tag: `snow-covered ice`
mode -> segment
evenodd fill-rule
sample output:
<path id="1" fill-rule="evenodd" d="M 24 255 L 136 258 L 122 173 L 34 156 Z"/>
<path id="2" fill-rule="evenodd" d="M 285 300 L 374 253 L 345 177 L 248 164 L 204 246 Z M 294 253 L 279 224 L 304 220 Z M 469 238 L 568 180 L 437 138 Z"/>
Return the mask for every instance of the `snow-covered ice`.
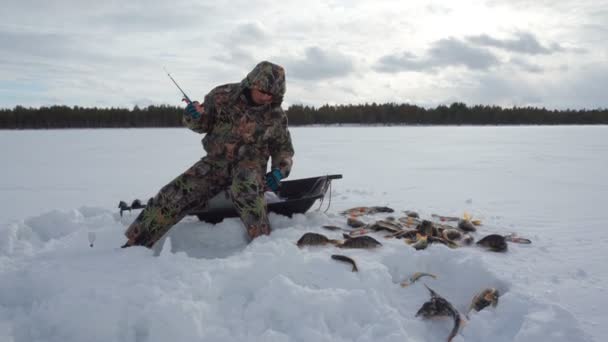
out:
<path id="1" fill-rule="evenodd" d="M 452 326 L 451 319 L 426 321 L 413 316 L 429 296 L 425 283 L 465 312 L 473 296 L 484 287 L 497 287 L 502 294 L 497 307 L 472 313 L 454 341 L 601 341 L 608 333 L 607 270 L 604 263 L 608 243 L 606 201 L 608 194 L 608 127 L 602 126 L 552 127 L 292 127 L 296 156 L 292 179 L 339 173 L 345 177 L 333 182 L 330 211 L 314 211 L 288 218 L 271 214 L 273 233 L 247 244 L 240 221 L 231 218 L 213 226 L 190 217 L 179 223 L 153 251 L 141 248 L 120 249 L 124 230 L 139 211 L 118 216 L 118 200 L 145 199 L 201 157 L 200 136 L 183 129 L 0 131 L 0 224 L 0 341 L 335 341 L 444 341 Z M 334 247 L 298 247 L 294 244 L 305 231 L 319 232 L 338 239 L 341 233 L 321 229 L 322 224 L 346 225 L 339 211 L 361 205 L 386 205 L 399 211 L 414 210 L 429 219 L 433 213 L 455 216 L 470 213 L 484 222 L 476 236 L 515 232 L 532 240 L 532 245 L 510 245 L 506 254 L 491 253 L 474 247 L 451 249 L 437 244 L 418 252 L 400 240 L 385 240 L 382 233 L 373 235 L 384 244 L 377 250 L 340 250 Z M 424 278 L 405 289 L 398 284 L 416 271 L 435 273 L 438 279 Z M 360 272 L 329 257 L 337 252 L 356 259 Z M 362 218 L 368 221 L 383 218 L 385 214 Z"/>

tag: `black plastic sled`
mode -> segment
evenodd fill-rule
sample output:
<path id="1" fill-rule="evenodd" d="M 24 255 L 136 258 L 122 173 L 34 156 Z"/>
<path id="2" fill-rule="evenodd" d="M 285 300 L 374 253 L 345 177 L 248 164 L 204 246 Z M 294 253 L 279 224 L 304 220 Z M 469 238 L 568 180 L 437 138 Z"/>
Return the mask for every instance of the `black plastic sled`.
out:
<path id="1" fill-rule="evenodd" d="M 316 200 L 323 200 L 327 191 L 330 187 L 332 179 L 341 179 L 342 175 L 338 174 L 307 178 L 281 181 L 279 189 L 277 194 L 267 192 L 266 197 L 268 204 L 268 211 L 290 217 L 294 214 L 307 212 L 312 207 Z M 221 222 L 224 218 L 235 217 L 239 217 L 227 192 L 223 191 L 211 199 L 205 207 L 197 208 L 191 210 L 186 214 L 196 216 L 202 221 L 213 223 Z M 119 205 L 121 216 L 123 211 L 133 209 L 138 209 L 146 207 L 139 200 L 135 200 L 130 207 L 125 202 L 121 201 Z"/>
<path id="2" fill-rule="evenodd" d="M 268 211 L 290 217 L 294 214 L 307 212 L 312 207 L 316 200 L 323 199 L 333 179 L 341 179 L 343 175 L 328 175 L 326 176 L 281 181 L 277 197 L 275 203 L 267 198 L 268 204 Z M 190 211 L 187 215 L 195 215 L 202 221 L 213 223 L 217 223 L 226 218 L 239 216 L 235 210 L 227 192 L 222 192 L 210 200 L 207 206 L 203 208 Z"/>

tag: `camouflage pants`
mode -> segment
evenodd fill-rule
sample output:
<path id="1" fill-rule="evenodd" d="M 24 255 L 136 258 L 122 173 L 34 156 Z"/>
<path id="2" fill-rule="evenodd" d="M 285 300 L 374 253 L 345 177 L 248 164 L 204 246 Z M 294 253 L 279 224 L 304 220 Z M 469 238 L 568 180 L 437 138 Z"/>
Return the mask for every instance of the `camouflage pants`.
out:
<path id="1" fill-rule="evenodd" d="M 206 205 L 210 199 L 223 190 L 228 189 L 235 207 L 250 237 L 254 238 L 260 235 L 270 233 L 270 229 L 264 196 L 264 170 L 260 170 L 259 161 L 249 161 L 239 162 L 232 165 L 203 158 L 160 190 L 158 194 L 150 200 L 145 208 L 125 232 L 126 236 L 133 245 L 141 245 L 151 248 L 169 229 L 183 218 L 189 210 Z"/>

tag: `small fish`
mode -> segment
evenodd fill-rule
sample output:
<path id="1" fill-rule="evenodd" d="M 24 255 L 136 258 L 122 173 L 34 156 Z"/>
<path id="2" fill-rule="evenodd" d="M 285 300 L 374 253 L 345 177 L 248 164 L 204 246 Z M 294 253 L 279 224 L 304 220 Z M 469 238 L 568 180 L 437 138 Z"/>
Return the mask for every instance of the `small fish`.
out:
<path id="1" fill-rule="evenodd" d="M 406 287 L 413 284 L 414 283 L 421 278 L 425 276 L 428 276 L 434 278 L 432 279 L 436 279 L 438 277 L 436 275 L 428 273 L 422 272 L 416 272 L 411 276 L 410 276 L 408 280 L 403 281 L 401 284 L 402 287 Z"/>
<path id="2" fill-rule="evenodd" d="M 459 220 L 458 224 L 458 228 L 464 231 L 469 232 L 474 232 L 477 230 L 473 224 L 468 220 Z"/>
<path id="3" fill-rule="evenodd" d="M 393 213 L 394 211 L 394 209 L 384 206 L 372 206 L 374 207 L 370 207 L 370 212 L 374 214 L 377 213 Z"/>
<path id="4" fill-rule="evenodd" d="M 457 226 L 454 226 L 443 223 L 433 222 L 433 226 L 438 229 L 458 229 Z"/>
<path id="5" fill-rule="evenodd" d="M 486 288 L 475 296 L 472 301 L 467 312 L 467 315 L 473 309 L 478 312 L 490 305 L 492 305 L 492 307 L 496 307 L 498 303 L 499 295 L 500 297 L 499 291 L 495 288 Z"/>
<path id="6" fill-rule="evenodd" d="M 440 220 L 441 221 L 459 221 L 460 219 L 459 217 L 445 216 L 436 214 L 432 214 L 431 216 Z"/>
<path id="7" fill-rule="evenodd" d="M 324 235 L 316 233 L 308 232 L 303 235 L 297 242 L 297 247 L 310 246 L 320 246 L 328 244 L 335 244 L 333 245 L 340 243 L 336 240 L 332 240 L 328 238 Z"/>
<path id="8" fill-rule="evenodd" d="M 322 228 L 333 231 L 340 230 L 345 230 L 342 228 L 337 226 L 329 225 L 323 225 Z"/>
<path id="9" fill-rule="evenodd" d="M 383 245 L 375 239 L 366 235 L 362 235 L 364 236 L 351 237 L 347 239 L 341 244 L 337 245 L 337 247 L 344 248 L 349 248 L 368 249 L 375 248 Z"/>
<path id="10" fill-rule="evenodd" d="M 414 239 L 416 235 L 418 232 L 415 230 L 403 230 L 403 231 L 388 235 L 387 238 L 399 238 Z"/>
<path id="11" fill-rule="evenodd" d="M 481 220 L 477 219 L 473 219 L 472 216 L 472 215 L 465 211 L 463 215 L 463 220 L 468 221 L 475 226 L 480 226 L 481 224 Z"/>
<path id="12" fill-rule="evenodd" d="M 349 217 L 347 220 L 347 225 L 354 228 L 359 228 L 367 225 L 363 222 L 353 217 Z"/>
<path id="13" fill-rule="evenodd" d="M 402 227 L 398 225 L 389 221 L 381 220 L 379 220 L 369 226 L 369 229 L 376 231 L 380 231 L 382 230 L 394 233 L 402 231 Z"/>
<path id="14" fill-rule="evenodd" d="M 330 256 L 332 259 L 344 262 L 349 263 L 352 265 L 352 272 L 358 272 L 358 269 L 354 260 L 348 256 L 335 254 Z"/>
<path id="15" fill-rule="evenodd" d="M 502 235 L 494 234 L 490 234 L 479 240 L 476 244 L 495 252 L 503 252 L 507 251 L 507 246 L 506 239 Z"/>
<path id="16" fill-rule="evenodd" d="M 428 220 L 423 220 L 416 228 L 420 233 L 425 235 L 428 236 L 432 236 L 435 230 L 432 222 Z"/>
<path id="17" fill-rule="evenodd" d="M 340 213 L 343 215 L 347 215 L 351 217 L 355 217 L 369 214 L 384 213 L 391 213 L 395 211 L 392 208 L 380 206 L 373 206 L 369 207 L 357 207 L 346 210 Z"/>
<path id="18" fill-rule="evenodd" d="M 423 235 L 419 233 L 416 236 L 416 242 L 411 246 L 415 249 L 418 250 L 422 250 L 427 248 L 429 243 L 428 238 L 426 235 Z"/>
<path id="19" fill-rule="evenodd" d="M 415 218 L 419 218 L 419 214 L 418 213 L 414 211 L 407 210 L 403 212 L 407 215 L 407 217 Z"/>
<path id="20" fill-rule="evenodd" d="M 416 226 L 422 222 L 419 219 L 407 216 L 406 217 L 402 217 L 398 218 L 398 221 L 408 227 Z"/>
<path id="21" fill-rule="evenodd" d="M 421 239 L 426 236 L 420 233 L 416 230 L 411 230 L 413 231 L 408 231 L 400 237 L 403 237 L 406 244 L 411 245 L 415 243 L 420 239 Z"/>
<path id="22" fill-rule="evenodd" d="M 515 243 L 524 244 L 531 244 L 531 240 L 524 238 L 516 236 L 515 232 L 510 234 L 504 236 L 504 237 L 506 241 Z"/>
<path id="23" fill-rule="evenodd" d="M 349 231 L 348 235 L 345 235 L 349 238 L 365 235 L 371 232 L 368 229 L 364 228 L 358 228 L 350 231 Z"/>
<path id="24" fill-rule="evenodd" d="M 365 215 L 368 210 L 367 207 L 353 207 L 355 208 L 351 208 L 340 213 L 343 215 L 346 215 L 350 217 L 355 217 Z"/>
<path id="25" fill-rule="evenodd" d="M 444 238 L 451 241 L 457 241 L 463 238 L 463 233 L 456 229 L 444 229 L 441 234 L 443 237 Z"/>
<path id="26" fill-rule="evenodd" d="M 453 305 L 430 288 L 425 284 L 431 295 L 431 299 L 423 304 L 416 314 L 416 317 L 421 316 L 426 319 L 436 317 L 452 317 L 454 322 L 454 326 L 449 335 L 446 341 L 450 342 L 455 337 L 459 330 L 462 323 L 462 319 L 459 312 L 455 309 Z"/>
<path id="27" fill-rule="evenodd" d="M 460 242 L 462 245 L 469 246 L 474 243 L 474 238 L 472 235 L 468 234 L 464 234 Z"/>

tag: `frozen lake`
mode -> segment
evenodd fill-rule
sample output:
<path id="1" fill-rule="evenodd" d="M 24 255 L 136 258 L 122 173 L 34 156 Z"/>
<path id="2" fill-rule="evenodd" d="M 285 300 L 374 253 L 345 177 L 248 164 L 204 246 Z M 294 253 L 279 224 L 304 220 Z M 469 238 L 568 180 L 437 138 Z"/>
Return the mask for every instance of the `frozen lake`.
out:
<path id="1" fill-rule="evenodd" d="M 604 264 L 608 253 L 608 211 L 605 206 L 608 195 L 608 126 L 442 127 L 354 127 L 291 127 L 296 156 L 291 179 L 338 173 L 345 177 L 334 182 L 330 213 L 360 205 L 385 205 L 400 210 L 413 209 L 424 215 L 435 213 L 460 216 L 466 211 L 481 219 L 491 232 L 516 232 L 533 240 L 533 244 L 501 259 L 484 257 L 490 270 L 532 298 L 561 307 L 575 319 L 576 324 L 598 342 L 608 335 L 608 316 L 607 269 Z M 0 131 L 0 222 L 6 225 L 38 216 L 56 209 L 65 211 L 87 206 L 115 212 L 119 200 L 146 199 L 202 156 L 201 136 L 184 129 L 117 129 L 97 130 Z M 4 316 L 13 311 L 5 303 Z M 558 316 L 556 326 L 568 322 Z M 123 226 L 115 234 L 121 235 Z"/>

